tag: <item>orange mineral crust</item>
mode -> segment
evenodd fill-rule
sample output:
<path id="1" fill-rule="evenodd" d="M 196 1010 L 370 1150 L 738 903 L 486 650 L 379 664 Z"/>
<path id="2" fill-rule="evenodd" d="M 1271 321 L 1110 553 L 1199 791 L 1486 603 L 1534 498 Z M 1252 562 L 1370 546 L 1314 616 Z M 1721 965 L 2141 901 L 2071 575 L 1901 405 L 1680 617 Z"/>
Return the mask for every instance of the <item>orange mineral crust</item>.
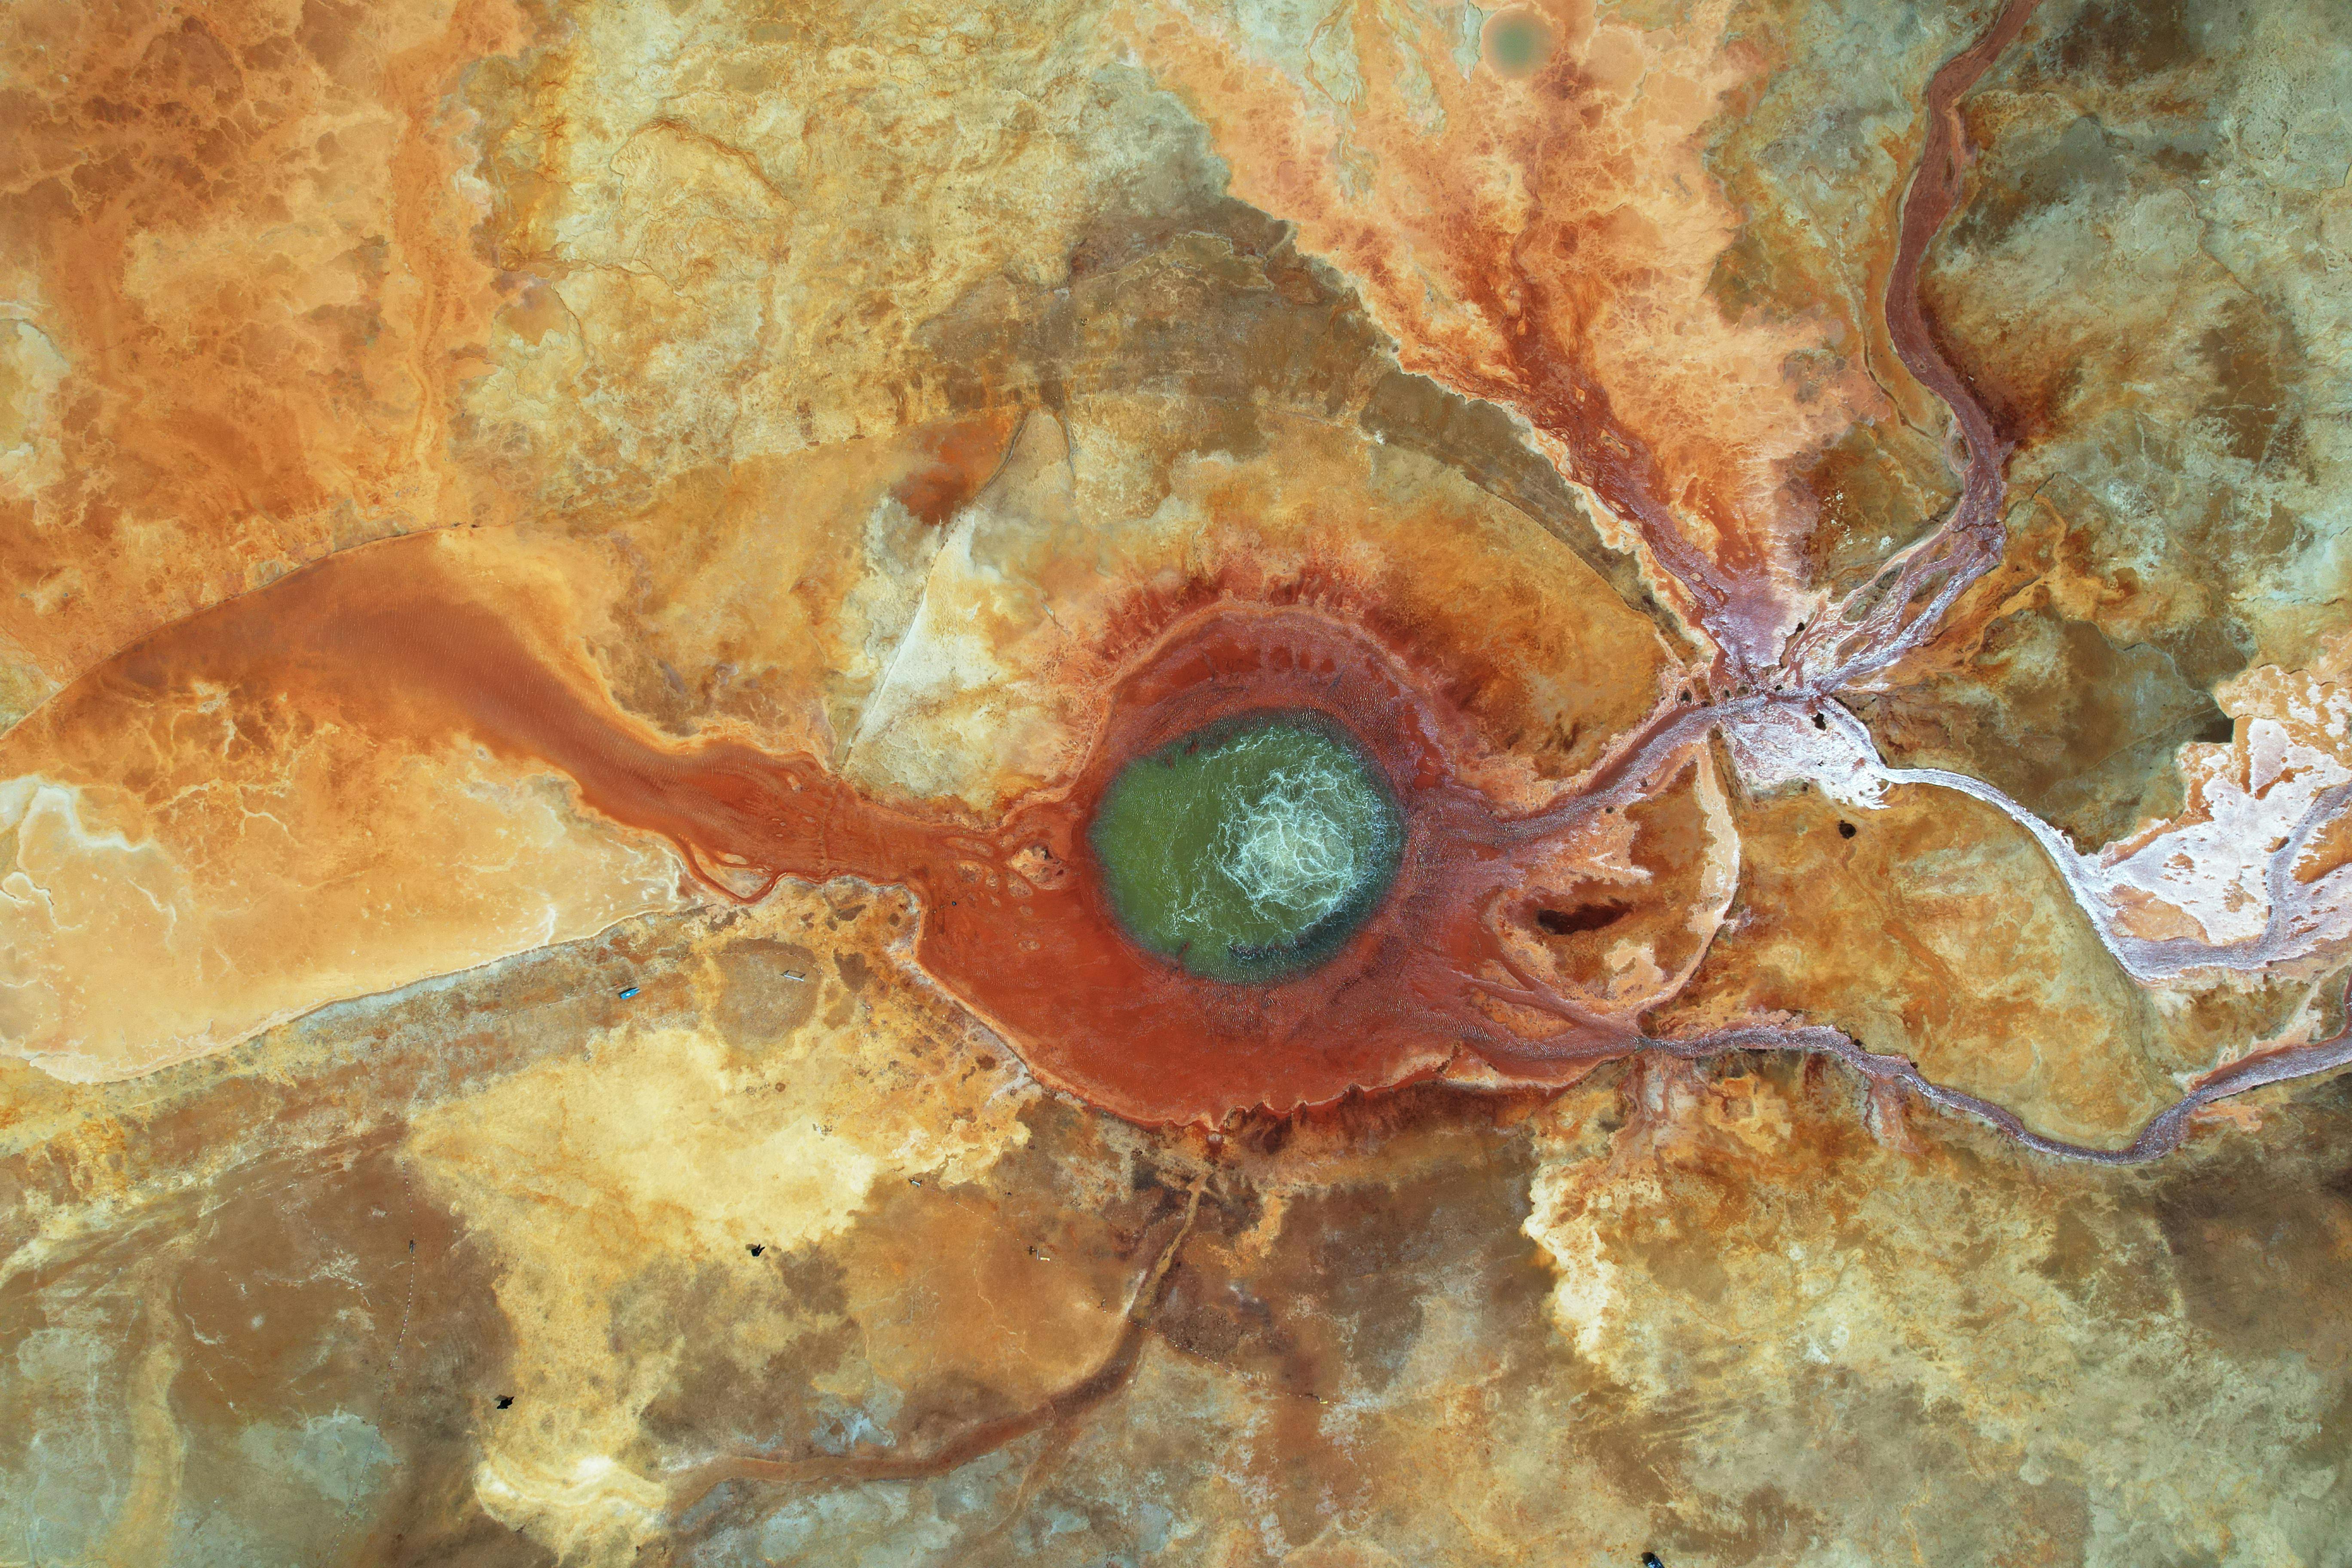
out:
<path id="1" fill-rule="evenodd" d="M 474 242 L 481 195 L 467 178 L 466 117 L 447 98 L 463 75 L 525 42 L 523 12 L 499 0 L 357 5 L 40 4 L 11 7 L 0 28 L 8 79 L 0 128 L 0 333 L 19 328 L 26 358 L 0 354 L 0 389 L 28 381 L 16 434 L 27 447 L 0 493 L 0 649 L 15 645 L 54 687 L 146 632 L 357 542 L 501 515 L 499 482 L 452 459 L 453 399 L 481 369 L 481 347 L 500 301 L 495 273 Z"/>

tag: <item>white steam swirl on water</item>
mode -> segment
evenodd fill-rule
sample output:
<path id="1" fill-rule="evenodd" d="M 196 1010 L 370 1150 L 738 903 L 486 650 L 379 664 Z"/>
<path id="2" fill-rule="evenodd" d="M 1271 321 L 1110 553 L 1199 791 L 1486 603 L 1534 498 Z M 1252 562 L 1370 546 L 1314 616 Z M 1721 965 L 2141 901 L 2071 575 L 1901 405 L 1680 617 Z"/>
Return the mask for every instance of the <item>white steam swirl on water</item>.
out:
<path id="1" fill-rule="evenodd" d="M 1368 846 L 1361 845 L 1366 805 L 1363 784 L 1340 768 L 1318 761 L 1274 770 L 1252 784 L 1229 786 L 1225 792 L 1215 846 L 1218 868 L 1262 914 L 1270 914 L 1293 926 L 1308 926 L 1334 912 L 1362 885 Z"/>

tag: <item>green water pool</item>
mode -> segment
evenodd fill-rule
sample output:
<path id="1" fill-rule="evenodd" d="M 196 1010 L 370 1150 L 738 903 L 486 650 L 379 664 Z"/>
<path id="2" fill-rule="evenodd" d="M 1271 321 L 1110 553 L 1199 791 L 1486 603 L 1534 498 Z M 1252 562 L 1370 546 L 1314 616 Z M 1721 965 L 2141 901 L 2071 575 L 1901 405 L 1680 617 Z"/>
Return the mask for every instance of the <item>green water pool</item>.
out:
<path id="1" fill-rule="evenodd" d="M 1129 763 L 1107 790 L 1089 831 L 1090 844 L 1123 927 L 1141 944 L 1203 977 L 1233 983 L 1263 982 L 1294 973 L 1328 958 L 1378 906 L 1394 879 L 1405 837 L 1401 812 L 1378 768 L 1342 728 L 1318 714 L 1283 711 L 1238 716 L 1193 732 Z"/>
<path id="2" fill-rule="evenodd" d="M 1489 61 L 1506 75 L 1525 75 L 1545 63 L 1552 49 L 1552 37 L 1549 27 L 1533 12 L 1515 11 L 1499 14 L 1486 27 L 1485 43 Z"/>

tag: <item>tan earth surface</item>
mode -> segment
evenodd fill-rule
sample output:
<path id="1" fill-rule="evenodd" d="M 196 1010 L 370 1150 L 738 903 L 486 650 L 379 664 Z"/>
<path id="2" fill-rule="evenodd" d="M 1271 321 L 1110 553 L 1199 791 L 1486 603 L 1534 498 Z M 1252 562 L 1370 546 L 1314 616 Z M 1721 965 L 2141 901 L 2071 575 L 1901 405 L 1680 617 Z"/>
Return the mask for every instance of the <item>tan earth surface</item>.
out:
<path id="1" fill-rule="evenodd" d="M 1421 0 L 17 0 L 0 37 L 0 1564 L 1395 1566 L 2352 1565 L 2352 9 L 2329 0 L 1549 0 L 1496 12 Z M 1409 669 L 1451 772 L 1413 785 L 1530 827 L 1475 938 L 1410 971 L 1349 949 L 1344 1016 L 1410 1019 L 1414 1038 L 1315 1106 L 1209 1084 L 1219 1114 L 1147 1124 L 1109 1112 L 992 1005 L 1007 975 L 1082 1004 L 1094 967 L 982 923 L 943 962 L 951 889 L 1040 901 L 1090 873 L 1029 843 L 1115 732 L 1120 680 L 1219 608 L 1321 617 Z M 879 822 L 923 824 L 930 860 L 891 862 Z"/>

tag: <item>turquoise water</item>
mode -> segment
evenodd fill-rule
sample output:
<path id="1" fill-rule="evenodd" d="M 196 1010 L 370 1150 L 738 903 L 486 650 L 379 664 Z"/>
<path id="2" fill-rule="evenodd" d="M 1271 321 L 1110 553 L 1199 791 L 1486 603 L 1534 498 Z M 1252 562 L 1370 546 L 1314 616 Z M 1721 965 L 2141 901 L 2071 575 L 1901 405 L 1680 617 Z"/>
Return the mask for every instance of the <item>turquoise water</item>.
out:
<path id="1" fill-rule="evenodd" d="M 1538 67 L 1549 58 L 1552 45 L 1550 31 L 1543 22 L 1532 13 L 1514 12 L 1499 16 L 1486 29 L 1486 46 L 1491 64 L 1506 75 L 1522 75 Z"/>
<path id="2" fill-rule="evenodd" d="M 1404 839 L 1402 815 L 1377 767 L 1338 726 L 1314 714 L 1283 713 L 1242 716 L 1194 732 L 1128 763 L 1107 791 L 1089 832 L 1090 842 L 1120 922 L 1139 943 L 1204 977 L 1235 983 L 1265 981 L 1297 973 L 1328 957 L 1378 905 L 1394 879 Z"/>

